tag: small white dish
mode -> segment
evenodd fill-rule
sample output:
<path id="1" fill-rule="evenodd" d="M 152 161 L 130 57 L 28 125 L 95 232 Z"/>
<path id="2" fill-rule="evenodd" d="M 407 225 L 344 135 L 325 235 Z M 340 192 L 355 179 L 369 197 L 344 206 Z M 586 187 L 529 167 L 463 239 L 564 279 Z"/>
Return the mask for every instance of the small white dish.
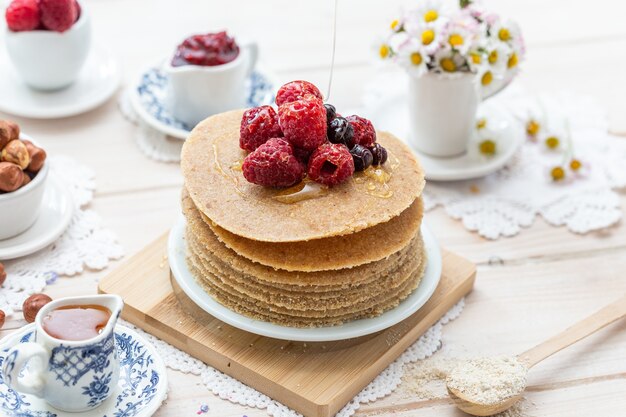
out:
<path id="1" fill-rule="evenodd" d="M 94 44 L 76 81 L 65 89 L 52 91 L 39 91 L 28 87 L 10 63 L 5 48 L 0 48 L 0 79 L 0 111 L 23 117 L 39 119 L 52 119 L 72 116 L 86 112 L 95 108 L 102 104 L 116 92 L 120 82 L 120 72 L 118 64 L 111 52 L 98 44 Z"/>
<path id="2" fill-rule="evenodd" d="M 433 181 L 453 181 L 480 178 L 499 170 L 509 162 L 525 139 L 524 130 L 511 114 L 489 101 L 479 106 L 477 118 L 487 118 L 490 130 L 498 137 L 498 149 L 495 155 L 491 156 L 482 155 L 478 150 L 478 143 L 477 138 L 471 139 L 467 152 L 456 157 L 442 158 L 427 155 L 412 148 L 417 155 L 425 171 L 426 179 Z M 407 99 L 406 95 L 394 95 L 381 100 L 375 108 L 368 109 L 366 116 L 369 116 L 378 130 L 389 131 L 408 144 L 411 144 L 410 137 L 411 131 Z"/>
<path id="3" fill-rule="evenodd" d="M 143 70 L 136 79 L 135 84 L 130 87 L 129 96 L 132 108 L 143 121 L 151 127 L 174 138 L 185 140 L 191 131 L 193 127 L 178 119 L 168 111 L 167 101 L 170 82 L 170 79 L 162 64 L 158 64 Z M 274 100 L 274 85 L 273 76 L 259 66 L 247 78 L 245 85 L 246 100 L 245 107 L 253 107 L 272 104 Z"/>
<path id="4" fill-rule="evenodd" d="M 49 162 L 46 161 L 34 178 L 26 185 L 12 192 L 0 194 L 0 211 L 2 214 L 0 217 L 0 242 L 16 237 L 23 233 L 33 225 L 38 218 L 42 208 L 42 202 L 47 188 L 49 171 Z"/>
<path id="5" fill-rule="evenodd" d="M 188 297 L 206 312 L 226 323 L 242 330 L 263 336 L 285 340 L 307 342 L 325 342 L 349 339 L 364 336 L 384 330 L 406 319 L 420 309 L 431 297 L 440 281 L 442 269 L 442 260 L 439 247 L 433 235 L 424 224 L 421 229 L 428 261 L 426 271 L 418 288 L 395 308 L 388 311 L 377 317 L 357 320 L 336 326 L 313 328 L 298 328 L 283 326 L 250 318 L 235 312 L 220 304 L 204 291 L 197 283 L 188 268 L 186 260 L 186 243 L 184 237 L 184 232 L 186 224 L 184 217 L 180 216 L 170 233 L 168 241 L 168 258 L 173 277 Z"/>
<path id="6" fill-rule="evenodd" d="M 135 331 L 120 325 L 116 325 L 115 330 L 116 345 L 120 362 L 120 376 L 116 390 L 108 399 L 95 409 L 80 413 L 64 412 L 50 406 L 42 399 L 30 394 L 18 394 L 4 383 L 4 377 L 0 374 L 0 415 L 7 417 L 37 416 L 42 417 L 74 417 L 78 415 L 85 417 L 121 416 L 150 417 L 159 409 L 167 394 L 167 372 L 163 361 L 154 347 Z M 31 342 L 35 334 L 35 324 L 30 324 L 4 338 L 0 343 L 0 366 L 4 361 L 8 349 L 17 344 Z"/>
<path id="7" fill-rule="evenodd" d="M 12 238 L 0 240 L 0 260 L 7 260 L 17 258 L 31 254 L 47 246 L 60 237 L 70 224 L 74 211 L 74 205 L 70 191 L 56 179 L 52 173 L 51 173 L 48 179 L 39 215 L 33 225 L 28 229 L 22 233 Z"/>
<path id="8" fill-rule="evenodd" d="M 5 28 L 5 39 L 8 53 L 13 65 L 23 81 L 33 88 L 48 91 L 57 90 L 71 85 L 77 78 L 89 53 L 91 42 L 91 23 L 88 10 L 81 1 L 81 13 L 79 18 L 69 29 L 62 33 L 48 30 L 37 30 L 14 32 Z"/>

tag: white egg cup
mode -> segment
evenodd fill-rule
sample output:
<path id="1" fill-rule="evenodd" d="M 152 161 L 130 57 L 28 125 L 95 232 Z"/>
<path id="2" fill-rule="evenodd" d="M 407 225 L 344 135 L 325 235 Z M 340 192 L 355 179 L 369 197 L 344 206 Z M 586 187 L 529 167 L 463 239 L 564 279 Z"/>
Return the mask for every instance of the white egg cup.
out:
<path id="1" fill-rule="evenodd" d="M 5 38 L 8 54 L 19 75 L 29 87 L 39 90 L 59 90 L 72 84 L 77 78 L 86 60 L 90 49 L 91 39 L 91 27 L 90 18 L 86 9 L 81 2 L 81 13 L 79 18 L 70 29 L 62 33 L 45 30 L 39 30 L 16 32 L 6 29 Z"/>
<path id="2" fill-rule="evenodd" d="M 9 239 L 22 233 L 31 227 L 37 219 L 40 213 L 49 172 L 49 164 L 46 160 L 44 165 L 36 175 L 29 183 L 15 191 L 3 194 L 0 194 L 0 232 L 0 240 Z"/>

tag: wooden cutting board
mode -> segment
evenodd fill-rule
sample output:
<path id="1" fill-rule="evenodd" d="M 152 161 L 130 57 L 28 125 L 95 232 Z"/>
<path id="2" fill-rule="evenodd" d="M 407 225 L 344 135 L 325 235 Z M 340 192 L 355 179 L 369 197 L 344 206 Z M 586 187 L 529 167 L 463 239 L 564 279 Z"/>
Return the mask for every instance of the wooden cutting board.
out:
<path id="1" fill-rule="evenodd" d="M 239 330 L 220 321 L 199 309 L 172 282 L 167 261 L 167 237 L 165 234 L 133 257 L 118 269 L 100 281 L 99 292 L 121 294 L 126 304 L 122 316 L 126 320 L 225 373 L 253 387 L 259 391 L 309 417 L 329 417 L 334 415 L 383 370 L 435 323 L 473 287 L 476 269 L 470 261 L 443 250 L 443 272 L 441 281 L 432 298 L 417 312 L 402 322 L 380 333 L 346 341 L 317 343 L 290 342 L 259 336 Z"/>

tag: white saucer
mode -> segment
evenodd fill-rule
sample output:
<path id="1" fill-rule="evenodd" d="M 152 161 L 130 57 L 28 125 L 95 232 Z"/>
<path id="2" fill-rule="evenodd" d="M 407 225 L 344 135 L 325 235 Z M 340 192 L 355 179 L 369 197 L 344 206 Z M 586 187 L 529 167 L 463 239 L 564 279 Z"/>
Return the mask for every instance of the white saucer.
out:
<path id="1" fill-rule="evenodd" d="M 184 239 L 184 232 L 186 223 L 184 217 L 180 216 L 170 233 L 168 241 L 168 257 L 173 276 L 186 295 L 205 311 L 222 321 L 228 324 L 251 333 L 283 340 L 310 342 L 323 342 L 350 339 L 374 333 L 390 327 L 409 317 L 425 304 L 434 292 L 440 280 L 442 268 L 442 260 L 439 247 L 432 234 L 426 226 L 422 225 L 422 235 L 428 260 L 428 264 L 423 278 L 418 288 L 406 299 L 395 308 L 375 318 L 361 319 L 337 326 L 313 328 L 293 328 L 253 319 L 237 313 L 227 308 L 212 298 L 197 284 L 186 263 L 186 243 Z"/>
<path id="2" fill-rule="evenodd" d="M 482 104 L 478 111 L 478 118 L 487 117 L 490 130 L 498 137 L 498 150 L 494 156 L 483 156 L 478 150 L 478 143 L 476 138 L 471 139 L 468 152 L 458 157 L 444 158 L 433 157 L 420 152 L 413 147 L 424 169 L 426 178 L 433 181 L 451 181 L 472 179 L 486 176 L 502 168 L 512 158 L 519 147 L 523 142 L 525 137 L 523 128 L 511 114 L 489 101 Z M 396 95 L 383 98 L 375 108 L 368 109 L 366 116 L 370 117 L 377 130 L 389 131 L 410 145 L 410 123 L 407 99 L 405 95 Z"/>
<path id="3" fill-rule="evenodd" d="M 3 45 L 0 48 L 0 97 L 0 111 L 23 117 L 42 119 L 51 119 L 71 116 L 86 112 L 95 108 L 103 103 L 114 94 L 120 83 L 120 73 L 118 65 L 112 54 L 106 49 L 101 46 L 94 44 L 79 77 L 74 84 L 64 89 L 50 92 L 39 91 L 31 89 L 22 81 L 11 63 Z"/>
<path id="4" fill-rule="evenodd" d="M 29 394 L 18 394 L 7 386 L 2 375 L 0 373 L 0 415 L 7 417 L 96 417 L 117 416 L 150 417 L 159 409 L 167 394 L 167 372 L 162 359 L 154 347 L 135 331 L 118 324 L 115 328 L 116 345 L 121 366 L 120 376 L 116 391 L 104 402 L 94 409 L 86 412 L 76 413 L 64 412 L 50 406 L 44 400 Z M 0 343 L 0 364 L 2 363 L 7 350 L 16 344 L 34 341 L 35 324 L 30 324 L 16 332 L 5 337 Z"/>
<path id="5" fill-rule="evenodd" d="M 151 127 L 174 138 L 185 140 L 194 126 L 187 125 L 170 114 L 164 103 L 169 80 L 167 74 L 161 69 L 161 65 L 157 64 L 143 70 L 136 79 L 135 83 L 129 90 L 129 96 L 132 107 L 140 118 Z M 273 103 L 275 87 L 274 77 L 259 64 L 246 81 L 247 97 L 246 107 L 255 107 Z"/>
<path id="6" fill-rule="evenodd" d="M 4 240 L 0 240 L 0 260 L 7 260 L 29 255 L 47 246 L 60 237 L 67 228 L 71 221 L 74 211 L 74 205 L 70 191 L 56 179 L 53 173 L 50 173 L 42 203 L 41 211 L 37 220 L 28 230 L 17 236 Z"/>

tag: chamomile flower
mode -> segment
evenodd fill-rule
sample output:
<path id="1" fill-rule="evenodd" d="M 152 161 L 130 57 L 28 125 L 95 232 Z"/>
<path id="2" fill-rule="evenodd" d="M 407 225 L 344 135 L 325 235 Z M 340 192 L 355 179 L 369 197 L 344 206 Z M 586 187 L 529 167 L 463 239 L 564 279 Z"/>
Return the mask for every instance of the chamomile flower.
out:
<path id="1" fill-rule="evenodd" d="M 464 69 L 463 67 L 466 63 L 465 59 L 462 55 L 455 51 L 450 48 L 444 47 L 435 52 L 433 65 L 436 72 L 443 73 L 448 73 L 448 74 L 460 72 Z"/>
<path id="2" fill-rule="evenodd" d="M 507 70 L 508 61 L 511 55 L 511 48 L 507 45 L 501 42 L 489 42 L 485 49 L 486 57 L 486 62 L 491 72 L 500 76 L 504 74 Z"/>
<path id="3" fill-rule="evenodd" d="M 511 20 L 504 20 L 498 19 L 490 28 L 491 36 L 499 41 L 512 45 L 520 44 L 522 41 L 521 35 L 521 31 L 517 23 Z"/>
<path id="4" fill-rule="evenodd" d="M 398 56 L 399 63 L 406 68 L 409 73 L 416 76 L 420 76 L 428 71 L 428 65 L 430 58 L 428 54 L 424 50 L 421 44 L 416 39 L 411 39 L 400 52 Z"/>
<path id="5" fill-rule="evenodd" d="M 406 31 L 420 43 L 425 52 L 432 55 L 436 50 L 440 48 L 443 40 L 444 31 L 443 30 L 444 24 L 435 23 L 431 24 L 421 24 L 411 32 Z"/>
<path id="6" fill-rule="evenodd" d="M 491 67 L 487 65 L 484 65 L 478 70 L 477 75 L 477 82 L 479 83 L 483 96 L 488 96 L 490 95 L 501 86 L 501 75 L 495 73 Z"/>
<path id="7" fill-rule="evenodd" d="M 486 51 L 483 47 L 477 46 L 472 47 L 467 53 L 467 61 L 468 65 L 472 72 L 476 73 L 485 65 L 487 58 Z"/>
<path id="8" fill-rule="evenodd" d="M 490 128 L 485 119 L 485 126 L 481 128 L 477 128 L 476 132 L 477 138 L 477 144 L 478 150 L 481 155 L 487 156 L 491 156 L 495 155 L 498 151 L 498 135 Z"/>
<path id="9" fill-rule="evenodd" d="M 475 28 L 461 20 L 459 21 L 450 22 L 446 25 L 444 33 L 444 40 L 447 46 L 463 54 L 467 53 L 474 44 L 477 38 Z"/>
<path id="10" fill-rule="evenodd" d="M 451 15 L 454 10 L 451 6 L 451 2 L 445 2 L 441 0 L 424 0 L 419 2 L 417 7 L 414 11 L 413 15 L 417 22 L 423 24 L 429 24 L 448 19 L 446 18 Z"/>

